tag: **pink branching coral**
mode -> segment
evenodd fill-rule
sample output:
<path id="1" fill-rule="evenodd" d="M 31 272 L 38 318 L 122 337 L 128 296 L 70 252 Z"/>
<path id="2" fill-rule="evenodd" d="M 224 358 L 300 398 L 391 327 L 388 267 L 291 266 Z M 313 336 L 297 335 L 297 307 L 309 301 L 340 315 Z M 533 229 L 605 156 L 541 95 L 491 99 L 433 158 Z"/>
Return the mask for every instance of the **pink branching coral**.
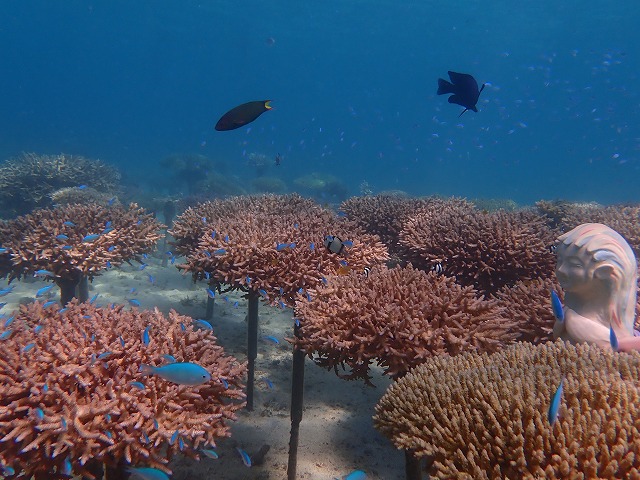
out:
<path id="1" fill-rule="evenodd" d="M 537 343 L 553 339 L 553 327 L 555 320 L 551 305 L 551 289 L 556 292 L 562 301 L 563 295 L 562 290 L 555 277 L 522 281 L 518 281 L 515 285 L 502 287 L 495 295 L 498 302 L 504 309 L 504 315 L 515 322 L 514 332 L 518 333 L 518 340 Z"/>
<path id="2" fill-rule="evenodd" d="M 472 287 L 461 287 L 452 278 L 422 271 L 410 267 L 387 269 L 383 268 L 373 269 L 367 278 L 356 271 L 347 276 L 330 277 L 327 283 L 309 292 L 312 301 L 299 295 L 295 310 L 300 322 L 300 335 L 295 340 L 295 344 L 320 365 L 337 370 L 338 365 L 347 366 L 352 372 L 344 378 L 368 378 L 369 363 L 375 361 L 384 368 L 386 374 L 397 377 L 431 357 L 442 354 L 454 355 L 468 350 L 493 351 L 514 340 L 516 336 L 512 331 L 514 323 L 506 319 L 496 301 L 481 299 Z"/>
<path id="3" fill-rule="evenodd" d="M 203 232 L 196 248 L 191 247 L 187 263 L 178 267 L 192 273 L 195 279 L 202 279 L 208 276 L 211 282 L 260 292 L 265 300 L 292 305 L 297 292 L 320 284 L 325 276 L 338 273 L 345 274 L 351 271 L 363 272 L 364 268 L 383 262 L 387 257 L 386 249 L 375 236 L 364 234 L 352 223 L 347 220 L 336 218 L 334 214 L 312 202 L 297 196 L 267 196 L 249 200 L 241 197 L 223 202 L 225 215 L 211 211 L 205 222 L 200 219 L 188 234 L 184 215 L 176 222 L 183 234 L 178 241 L 185 247 L 192 244 L 193 231 Z M 323 244 L 325 235 L 334 235 L 349 243 L 340 254 L 330 252 Z M 206 212 L 205 208 L 196 209 L 200 213 Z M 212 208 L 213 201 L 205 207 Z M 188 217 L 195 216 L 192 210 Z M 188 223 L 193 226 L 193 218 Z"/>
<path id="4" fill-rule="evenodd" d="M 63 462 L 71 461 L 74 473 L 93 478 L 88 465 L 93 460 L 115 467 L 121 459 L 131 464 L 155 467 L 170 473 L 166 465 L 172 455 L 179 453 L 198 458 L 198 450 L 229 434 L 228 420 L 235 420 L 235 411 L 242 406 L 241 380 L 246 368 L 224 353 L 210 330 L 194 329 L 191 318 L 172 312 L 167 319 L 158 311 L 125 311 L 122 306 L 103 308 L 72 302 L 67 309 L 59 310 L 54 306 L 44 309 L 40 303 L 33 303 L 22 307 L 4 336 L 0 368 L 0 463 L 27 477 L 34 475 L 38 479 L 65 478 Z M 166 355 L 172 355 L 177 362 L 196 362 L 211 374 L 211 381 L 198 386 L 179 385 L 155 376 L 147 377 L 140 373 L 142 363 L 159 366 L 167 363 Z"/>
<path id="5" fill-rule="evenodd" d="M 376 195 L 372 196 L 352 197 L 341 203 L 340 210 L 346 213 L 347 217 L 355 222 L 367 232 L 378 235 L 391 252 L 395 253 L 399 250 L 398 237 L 405 221 L 417 211 L 435 199 L 419 199 L 407 198 L 394 195 Z"/>
<path id="6" fill-rule="evenodd" d="M 400 242 L 408 249 L 408 260 L 421 268 L 428 270 L 439 264 L 443 267 L 445 273 L 454 277 L 464 285 L 472 285 L 484 294 L 493 293 L 506 285 L 513 285 L 517 281 L 552 276 L 555 268 L 555 257 L 549 248 L 555 241 L 556 233 L 547 226 L 543 217 L 529 211 L 513 212 L 500 211 L 484 213 L 459 200 L 454 203 L 443 201 L 428 205 L 407 221 L 400 235 Z"/>
<path id="7" fill-rule="evenodd" d="M 92 204 L 88 205 L 70 205 L 53 209 L 43 209 L 7 222 L 0 223 L 0 242 L 6 250 L 3 254 L 5 268 L 11 262 L 11 267 L 1 272 L 11 280 L 41 270 L 51 272 L 57 284 L 61 286 L 65 297 L 65 284 L 75 286 L 83 275 L 91 279 L 105 269 L 133 260 L 140 260 L 140 256 L 151 251 L 160 236 L 158 230 L 163 226 L 133 203 L 128 209 L 119 206 L 109 207 Z M 69 299 L 63 298 L 63 303 Z"/>

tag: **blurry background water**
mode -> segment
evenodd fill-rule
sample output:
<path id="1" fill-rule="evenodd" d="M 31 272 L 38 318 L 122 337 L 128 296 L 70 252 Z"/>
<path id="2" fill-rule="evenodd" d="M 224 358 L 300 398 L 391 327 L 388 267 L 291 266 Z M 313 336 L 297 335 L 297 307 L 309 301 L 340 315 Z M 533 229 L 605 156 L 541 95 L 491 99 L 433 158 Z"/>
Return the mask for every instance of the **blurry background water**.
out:
<path id="1" fill-rule="evenodd" d="M 364 180 L 374 192 L 397 189 L 416 195 L 440 194 L 473 197 L 509 197 L 523 204 L 551 197 L 608 203 L 640 200 L 637 187 L 640 163 L 639 37 L 637 32 L 640 4 L 629 0 L 606 2 L 591 0 L 492 1 L 460 0 L 446 2 L 378 0 L 269 1 L 263 0 L 170 1 L 4 0 L 0 4 L 0 160 L 27 151 L 84 155 L 114 164 L 123 172 L 125 183 L 143 190 L 170 189 L 175 177 L 161 161 L 174 153 L 200 154 L 214 160 L 213 168 L 235 178 L 250 179 L 262 174 L 281 178 L 290 190 L 298 189 L 291 179 L 315 173 L 335 175 L 345 186 L 347 195 L 359 194 Z M 491 83 L 480 96 L 479 113 L 468 112 L 458 119 L 461 108 L 436 95 L 437 77 L 446 77 L 447 70 L 470 73 L 481 83 Z M 275 108 L 247 127 L 227 133 L 212 130 L 218 117 L 238 103 L 269 98 Z M 276 168 L 272 158 L 280 152 L 283 164 Z"/>

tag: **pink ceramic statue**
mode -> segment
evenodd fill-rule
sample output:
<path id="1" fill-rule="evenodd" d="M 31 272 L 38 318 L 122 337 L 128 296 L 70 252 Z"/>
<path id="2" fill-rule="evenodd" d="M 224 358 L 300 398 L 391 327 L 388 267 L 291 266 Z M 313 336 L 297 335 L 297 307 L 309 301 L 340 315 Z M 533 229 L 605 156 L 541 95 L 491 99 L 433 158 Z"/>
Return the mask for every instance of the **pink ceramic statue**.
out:
<path id="1" fill-rule="evenodd" d="M 637 265 L 634 253 L 624 238 L 615 231 L 605 225 L 594 223 L 583 224 L 558 237 L 556 276 L 564 292 L 564 321 L 556 320 L 554 327 L 554 338 L 562 338 L 575 343 L 586 342 L 595 343 L 605 348 L 611 348 L 611 328 L 616 334 L 618 350 L 640 350 L 640 337 L 634 336 L 634 327 L 637 281 Z"/>

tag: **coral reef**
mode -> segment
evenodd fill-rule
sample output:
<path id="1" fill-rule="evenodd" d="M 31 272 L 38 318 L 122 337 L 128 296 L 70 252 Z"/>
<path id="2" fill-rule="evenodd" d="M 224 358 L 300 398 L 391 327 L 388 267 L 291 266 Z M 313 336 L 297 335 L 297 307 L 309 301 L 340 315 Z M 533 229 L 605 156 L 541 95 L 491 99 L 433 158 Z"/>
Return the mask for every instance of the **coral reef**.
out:
<path id="1" fill-rule="evenodd" d="M 510 199 L 481 198 L 480 198 L 477 198 L 470 201 L 476 206 L 479 211 L 491 212 L 499 210 L 510 211 L 514 211 L 518 209 L 518 204 L 514 201 Z"/>
<path id="2" fill-rule="evenodd" d="M 158 230 L 163 226 L 133 203 L 126 209 L 121 206 L 108 207 L 94 204 L 90 205 L 70 205 L 53 209 L 42 209 L 16 219 L 0 223 L 0 244 L 7 250 L 0 255 L 1 274 L 11 280 L 42 270 L 48 272 L 47 277 L 52 277 L 61 288 L 63 304 L 70 299 L 68 291 L 73 290 L 84 275 L 90 280 L 104 269 L 134 260 L 141 261 L 139 256 L 150 251 L 160 237 Z"/>
<path id="3" fill-rule="evenodd" d="M 390 253 L 398 253 L 400 249 L 398 244 L 399 236 L 405 221 L 419 209 L 429 204 L 429 199 L 421 199 L 407 198 L 395 195 L 377 195 L 371 196 L 351 197 L 340 204 L 340 210 L 346 213 L 347 217 L 355 222 L 367 232 L 378 235 L 389 249 Z"/>
<path id="4" fill-rule="evenodd" d="M 536 345 L 519 343 L 492 354 L 467 353 L 453 357 L 437 357 L 420 366 L 391 386 L 376 407 L 375 426 L 399 448 L 409 450 L 419 457 L 427 457 L 432 463 L 430 478 L 446 479 L 457 478 L 490 479 L 517 478 L 573 479 L 590 478 L 615 479 L 640 478 L 640 391 L 637 380 L 640 374 L 640 353 L 626 354 L 605 351 L 597 346 L 584 344 L 575 346 L 559 341 Z M 558 418 L 550 425 L 548 414 L 551 399 L 562 379 L 563 391 Z"/>
<path id="5" fill-rule="evenodd" d="M 52 205 L 51 194 L 63 188 L 85 185 L 110 196 L 116 191 L 120 179 L 120 175 L 116 168 L 97 160 L 92 160 L 79 156 L 61 154 L 57 155 L 38 155 L 34 153 L 25 153 L 18 157 L 7 160 L 0 165 L 0 210 L 13 216 L 27 213 L 37 207 L 47 207 Z"/>
<path id="6" fill-rule="evenodd" d="M 514 324 L 502 316 L 502 312 L 496 301 L 480 299 L 472 287 L 460 287 L 452 278 L 422 271 L 409 266 L 405 268 L 374 268 L 365 279 L 360 273 L 353 272 L 349 275 L 329 277 L 327 283 L 309 291 L 312 302 L 300 295 L 296 304 L 295 314 L 300 320 L 300 334 L 294 343 L 318 364 L 327 368 L 348 367 L 351 372 L 344 378 L 367 378 L 370 363 L 375 361 L 384 368 L 384 373 L 395 377 L 403 375 L 411 368 L 436 355 L 455 355 L 468 350 L 493 351 L 514 340 L 516 336 L 512 331 Z"/>
<path id="7" fill-rule="evenodd" d="M 352 270 L 362 272 L 365 267 L 382 262 L 387 259 L 386 249 L 375 236 L 362 233 L 357 226 L 345 219 L 336 218 L 334 214 L 311 201 L 296 195 L 275 196 L 266 195 L 258 197 L 240 197 L 217 202 L 210 202 L 185 212 L 175 223 L 172 232 L 177 241 L 176 250 L 188 254 L 187 263 L 178 267 L 193 274 L 194 279 L 209 278 L 210 282 L 262 292 L 263 299 L 293 305 L 296 292 L 320 284 L 323 277 L 339 272 L 346 273 Z M 323 244 L 325 235 L 335 235 L 352 243 L 340 254 L 331 253 Z"/>
<path id="8" fill-rule="evenodd" d="M 175 453 L 198 458 L 198 449 L 215 445 L 216 440 L 230 435 L 227 420 L 235 420 L 235 411 L 242 406 L 241 378 L 246 369 L 233 358 L 225 355 L 210 330 L 194 329 L 190 318 L 171 312 L 167 319 L 158 311 L 125 311 L 122 306 L 103 308 L 72 302 L 63 311 L 37 303 L 22 306 L 13 323 L 11 335 L 3 341 L 3 353 L 0 357 L 0 463 L 29 478 L 34 474 L 36 479 L 66 478 L 64 462 L 70 462 L 74 473 L 94 479 L 89 469 L 92 460 L 116 467 L 120 461 L 154 467 L 170 473 L 166 465 Z M 179 362 L 196 362 L 211 374 L 212 380 L 198 386 L 179 385 L 155 376 L 148 377 L 139 372 L 142 364 L 159 365 L 166 364 L 165 355 L 171 355 Z"/>
<path id="9" fill-rule="evenodd" d="M 472 285 L 482 293 L 487 294 L 494 293 L 505 285 L 513 285 L 516 281 L 552 276 L 555 268 L 555 257 L 549 247 L 555 243 L 557 233 L 547 226 L 543 217 L 530 211 L 483 213 L 464 200 L 441 200 L 432 202 L 406 221 L 400 236 L 400 242 L 407 250 L 407 258 L 415 265 L 427 270 L 440 264 L 446 274 L 453 276 L 464 285 Z"/>
<path id="10" fill-rule="evenodd" d="M 303 193 L 310 195 L 319 200 L 324 201 L 333 201 L 331 202 L 341 201 L 347 197 L 348 193 L 348 189 L 344 182 L 334 175 L 314 172 L 310 174 L 294 179 L 294 184 L 296 188 Z"/>
<path id="11" fill-rule="evenodd" d="M 91 187 L 82 188 L 78 187 L 66 187 L 53 192 L 50 196 L 54 206 L 58 206 L 72 204 L 90 204 L 94 203 L 101 204 L 114 204 L 115 198 L 106 193 L 101 192 Z"/>
<path id="12" fill-rule="evenodd" d="M 525 341 L 533 343 L 539 343 L 553 339 L 553 328 L 555 320 L 551 306 L 550 293 L 552 289 L 563 299 L 563 294 L 559 284 L 555 277 L 548 277 L 544 278 L 516 282 L 513 286 L 504 286 L 494 295 L 500 306 L 504 308 L 504 316 L 509 319 L 515 321 L 516 326 L 512 330 L 518 334 L 517 340 Z"/>
<path id="13" fill-rule="evenodd" d="M 251 182 L 252 187 L 254 191 L 261 193 L 276 193 L 280 194 L 285 192 L 287 189 L 286 183 L 281 178 L 277 177 L 267 176 L 260 177 L 254 178 Z"/>

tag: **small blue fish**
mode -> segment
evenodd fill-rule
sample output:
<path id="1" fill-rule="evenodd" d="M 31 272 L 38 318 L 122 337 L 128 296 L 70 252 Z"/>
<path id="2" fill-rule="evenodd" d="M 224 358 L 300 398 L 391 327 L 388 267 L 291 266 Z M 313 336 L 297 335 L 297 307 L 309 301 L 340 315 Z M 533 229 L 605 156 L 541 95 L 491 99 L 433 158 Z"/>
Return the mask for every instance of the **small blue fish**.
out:
<path id="1" fill-rule="evenodd" d="M 39 289 L 36 293 L 36 297 L 39 297 L 45 294 L 54 287 L 52 286 L 54 285 L 50 285 Z"/>
<path id="2" fill-rule="evenodd" d="M 199 319 L 193 321 L 198 326 L 206 330 L 213 330 L 213 328 L 211 324 L 205 320 Z"/>
<path id="3" fill-rule="evenodd" d="M 201 219 L 203 224 L 206 224 L 207 222 L 207 221 L 206 217 L 202 217 Z"/>
<path id="4" fill-rule="evenodd" d="M 269 389 L 273 389 L 274 386 L 272 382 L 269 378 L 265 377 L 261 380 L 263 380 Z"/>
<path id="5" fill-rule="evenodd" d="M 49 300 L 51 301 L 48 301 L 43 304 L 43 308 L 46 308 L 52 305 L 57 304 L 57 301 L 53 300 Z"/>
<path id="6" fill-rule="evenodd" d="M 67 235 L 63 234 L 58 234 L 60 235 L 56 235 L 56 239 L 61 240 L 67 240 L 70 238 Z"/>
<path id="7" fill-rule="evenodd" d="M 146 375 L 156 375 L 170 382 L 183 385 L 195 386 L 203 384 L 211 380 L 211 376 L 209 372 L 201 366 L 197 364 L 188 362 L 182 363 L 173 363 L 158 367 L 143 364 L 140 368 L 141 372 Z"/>
<path id="8" fill-rule="evenodd" d="M 6 476 L 11 476 L 15 475 L 15 470 L 14 468 L 7 465 L 1 465 L 0 467 L 2 470 L 2 474 Z"/>
<path id="9" fill-rule="evenodd" d="M 238 447 L 236 447 L 236 449 L 242 459 L 243 463 L 246 467 L 251 467 L 252 464 L 250 456 L 242 449 Z"/>
<path id="10" fill-rule="evenodd" d="M 132 476 L 142 480 L 169 480 L 170 478 L 167 474 L 158 469 L 147 467 L 126 467 L 125 470 L 132 475 Z"/>
<path id="11" fill-rule="evenodd" d="M 237 309 L 239 307 L 238 302 L 239 301 L 235 301 L 233 304 L 233 307 Z"/>
<path id="12" fill-rule="evenodd" d="M 268 296 L 267 292 L 263 289 L 259 289 L 258 291 L 261 296 L 266 297 Z"/>
<path id="13" fill-rule="evenodd" d="M 37 334 L 42 330 L 43 326 L 41 325 L 37 325 L 34 329 L 34 333 Z"/>
<path id="14" fill-rule="evenodd" d="M 346 240 L 342 242 L 343 245 L 348 247 L 352 247 L 353 245 L 353 241 L 347 240 Z"/>
<path id="15" fill-rule="evenodd" d="M 73 249 L 73 247 L 69 245 L 66 245 L 62 247 L 61 246 L 62 250 L 63 250 L 67 251 Z"/>
<path id="16" fill-rule="evenodd" d="M 42 421 L 44 418 L 44 413 L 42 409 L 40 408 L 36 408 L 35 411 L 36 416 L 39 421 Z"/>
<path id="17" fill-rule="evenodd" d="M 139 307 L 141 305 L 139 301 L 136 299 L 128 299 L 129 304 L 133 306 Z"/>
<path id="18" fill-rule="evenodd" d="M 227 388 L 228 390 L 229 386 L 228 381 L 226 379 L 222 378 L 220 378 L 220 380 L 226 390 Z"/>
<path id="19" fill-rule="evenodd" d="M 108 199 L 107 204 L 107 206 L 112 206 L 114 203 L 116 199 L 116 197 L 111 197 L 113 198 Z"/>
<path id="20" fill-rule="evenodd" d="M 149 281 L 153 286 L 155 283 L 155 279 L 151 274 L 147 274 L 148 276 Z"/>
<path id="21" fill-rule="evenodd" d="M 169 444 L 172 445 L 173 445 L 178 437 L 179 433 L 179 432 L 177 429 L 172 435 L 169 441 Z"/>
<path id="22" fill-rule="evenodd" d="M 287 249 L 291 245 L 288 243 L 280 243 L 276 245 L 276 250 L 278 251 L 282 251 Z"/>
<path id="23" fill-rule="evenodd" d="M 215 297 L 215 292 L 210 289 L 206 289 L 207 294 L 209 298 L 214 299 Z"/>
<path id="24" fill-rule="evenodd" d="M 208 280 L 210 279 L 210 275 L 209 272 L 205 271 L 204 274 L 205 279 Z"/>
<path id="25" fill-rule="evenodd" d="M 11 293 L 14 288 L 14 286 L 11 286 L 0 290 L 0 297 L 5 296 L 10 293 Z"/>
<path id="26" fill-rule="evenodd" d="M 170 262 L 173 265 L 175 263 L 176 257 L 174 256 L 172 256 Z"/>
<path id="27" fill-rule="evenodd" d="M 111 356 L 112 352 L 108 351 L 103 353 L 99 355 L 98 355 L 97 359 L 100 360 L 104 360 Z"/>
<path id="28" fill-rule="evenodd" d="M 166 253 L 165 251 L 166 255 L 171 256 L 173 255 L 171 251 L 167 251 Z"/>
<path id="29" fill-rule="evenodd" d="M 551 403 L 549 407 L 548 414 L 548 420 L 551 425 L 553 425 L 557 418 L 563 392 L 563 378 L 561 381 L 557 389 L 553 395 L 551 399 Z"/>
<path id="30" fill-rule="evenodd" d="M 72 474 L 72 465 L 69 457 L 66 457 L 64 461 L 63 460 L 63 465 L 61 471 L 63 475 L 71 476 Z"/>
<path id="31" fill-rule="evenodd" d="M 7 319 L 4 324 L 4 328 L 5 328 L 9 327 L 12 323 L 16 317 L 13 315 Z"/>
<path id="32" fill-rule="evenodd" d="M 164 360 L 170 363 L 176 363 L 177 361 L 174 356 L 173 356 L 169 354 L 163 354 L 162 357 Z"/>
<path id="33" fill-rule="evenodd" d="M 23 348 L 23 352 L 26 353 L 33 349 L 36 345 L 35 343 L 29 343 Z"/>
<path id="34" fill-rule="evenodd" d="M 142 335 L 142 341 L 145 346 L 148 345 L 149 345 L 150 341 L 149 334 L 150 326 L 147 326 L 143 332 Z"/>
<path id="35" fill-rule="evenodd" d="M 201 449 L 200 452 L 204 454 L 206 456 L 213 459 L 217 459 L 220 457 L 219 456 L 215 450 L 211 449 Z"/>
<path id="36" fill-rule="evenodd" d="M 66 226 L 75 227 L 75 223 L 74 223 L 70 221 L 67 221 L 63 222 L 63 225 Z"/>
<path id="37" fill-rule="evenodd" d="M 279 344 L 280 343 L 278 339 L 275 336 L 267 335 L 263 337 L 267 340 L 269 340 L 275 344 Z"/>
<path id="38" fill-rule="evenodd" d="M 77 188 L 81 190 L 83 190 L 89 187 L 87 187 L 87 185 L 82 184 L 84 185 L 79 185 Z"/>
<path id="39" fill-rule="evenodd" d="M 84 237 L 83 236 L 82 242 L 90 242 L 94 241 L 100 237 L 100 235 L 98 234 L 89 234 Z"/>
<path id="40" fill-rule="evenodd" d="M 250 285 L 252 280 L 251 277 L 247 276 L 246 279 L 246 284 L 249 285 Z"/>
<path id="41" fill-rule="evenodd" d="M 0 249 L 0 254 L 5 253 L 6 253 L 8 249 L 3 247 L 1 248 Z"/>
<path id="42" fill-rule="evenodd" d="M 135 388 L 140 390 L 144 390 L 145 389 L 145 385 L 141 382 L 135 381 L 131 381 L 133 382 L 129 382 L 129 385 Z"/>
<path id="43" fill-rule="evenodd" d="M 7 303 L 6 302 L 2 302 L 1 304 L 0 302 L 0 309 L 4 307 L 4 305 L 5 307 Z"/>
<path id="44" fill-rule="evenodd" d="M 54 273 L 48 270 L 37 270 L 34 274 L 34 276 L 48 276 L 53 277 L 55 276 Z"/>
<path id="45" fill-rule="evenodd" d="M 343 480 L 364 480 L 368 477 L 367 476 L 365 472 L 361 470 L 356 470 L 343 477 Z"/>
<path id="46" fill-rule="evenodd" d="M 132 294 L 136 292 L 136 289 L 135 288 L 131 288 L 129 291 L 129 294 Z"/>
<path id="47" fill-rule="evenodd" d="M 311 242 L 309 246 L 311 251 L 314 251 L 315 249 L 315 243 L 313 242 Z"/>
<path id="48" fill-rule="evenodd" d="M 298 229 L 299 228 L 299 224 L 298 223 L 294 223 L 294 229 Z"/>
<path id="49" fill-rule="evenodd" d="M 211 253 L 207 251 L 202 252 L 209 258 L 211 258 Z"/>
<path id="50" fill-rule="evenodd" d="M 11 335 L 12 333 L 12 329 L 10 329 L 5 331 L 1 334 L 0 335 L 0 340 L 4 340 L 8 339 Z"/>
<path id="51" fill-rule="evenodd" d="M 610 344 L 613 351 L 618 351 L 619 347 L 619 345 L 617 337 L 612 327 L 610 325 Z"/>
<path id="52" fill-rule="evenodd" d="M 147 264 L 146 263 L 142 263 L 139 267 L 140 272 L 141 271 L 144 270 L 147 266 Z"/>
<path id="53" fill-rule="evenodd" d="M 225 235 L 224 240 L 225 243 L 229 243 L 229 235 Z"/>
<path id="54" fill-rule="evenodd" d="M 211 233 L 211 238 L 214 239 L 215 239 L 216 235 L 216 231 L 214 229 Z"/>
<path id="55" fill-rule="evenodd" d="M 551 299 L 552 309 L 554 316 L 558 322 L 564 322 L 564 313 L 562 304 L 556 292 L 552 288 L 551 293 Z"/>
<path id="56" fill-rule="evenodd" d="M 116 247 L 115 245 L 112 245 L 108 247 L 107 250 L 108 252 L 112 252 L 114 251 Z"/>
<path id="57" fill-rule="evenodd" d="M 89 304 L 94 304 L 97 299 L 99 295 L 97 292 L 91 299 L 90 298 Z"/>
<path id="58" fill-rule="evenodd" d="M 222 248 L 219 248 L 213 252 L 215 256 L 216 255 L 222 255 L 226 254 L 226 249 Z"/>
<path id="59" fill-rule="evenodd" d="M 123 347 L 124 348 L 125 346 L 125 342 L 122 336 L 119 336 L 119 340 L 122 348 Z"/>

